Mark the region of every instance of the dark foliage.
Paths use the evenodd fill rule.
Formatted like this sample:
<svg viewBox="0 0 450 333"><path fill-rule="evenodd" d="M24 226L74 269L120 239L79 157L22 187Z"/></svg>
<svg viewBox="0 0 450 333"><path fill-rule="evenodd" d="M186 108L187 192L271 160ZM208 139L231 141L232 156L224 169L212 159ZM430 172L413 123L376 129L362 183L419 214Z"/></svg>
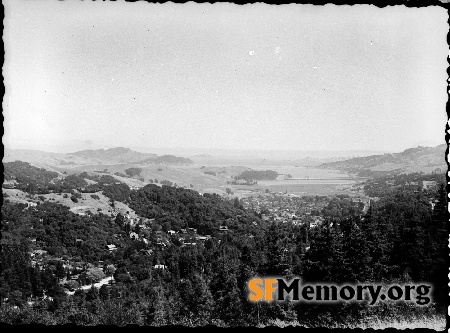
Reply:
<svg viewBox="0 0 450 333"><path fill-rule="evenodd" d="M102 214L81 216L60 205L44 202L30 209L25 204L13 204L6 198L1 209L2 221L0 297L9 300L0 306L0 321L11 323L74 323L80 325L112 324L121 326L127 324L150 325L179 324L189 326L212 324L223 326L251 326L276 320L288 322L296 319L302 323L337 323L347 320L357 320L371 311L417 311L404 309L400 303L391 309L379 307L373 309L361 304L335 304L331 305L276 303L248 303L246 281L255 276L302 276L306 282L380 282L384 283L429 282L433 284L436 305L419 311L442 307L445 311L447 287L447 194L442 184L434 191L393 190L371 205L366 214L362 216L361 207L345 196L329 199L321 214L325 219L324 223L315 227L262 220L255 211L244 209L238 198L230 200L215 194L200 194L192 190L150 184L138 190L131 190L108 175L98 176L80 175L86 179L92 179L115 200L126 202L139 216L148 219L144 227L132 225L126 217L119 214L114 218ZM113 275L116 283L86 292L77 289L74 295L66 294L60 282L65 278L78 275L77 282L82 285L91 284L95 275L94 264ZM35 249L47 251L47 257L40 259ZM30 297L36 303L32 306L25 304ZM70 263L70 268L65 269L62 260ZM227 232L220 231L220 226L227 226ZM106 245L115 245L115 250L109 250ZM130 237L133 233L138 234L137 240ZM44 293L52 299L43 299ZM198 236L210 235L205 239Z"/></svg>
<svg viewBox="0 0 450 333"><path fill-rule="evenodd" d="M129 168L125 170L125 172L128 176L132 177L137 176L142 172L142 169L140 168Z"/></svg>

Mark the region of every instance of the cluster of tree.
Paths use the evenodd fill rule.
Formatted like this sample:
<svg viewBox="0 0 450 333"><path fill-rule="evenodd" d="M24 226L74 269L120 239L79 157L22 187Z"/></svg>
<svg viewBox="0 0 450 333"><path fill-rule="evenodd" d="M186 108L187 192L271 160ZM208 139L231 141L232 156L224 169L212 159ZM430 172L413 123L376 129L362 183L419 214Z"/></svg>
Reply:
<svg viewBox="0 0 450 333"><path fill-rule="evenodd" d="M215 176L217 175L216 172L210 171L205 171L204 174Z"/></svg>
<svg viewBox="0 0 450 333"><path fill-rule="evenodd" d="M61 179L55 179L59 175L55 172L48 171L33 166L25 162L18 161L5 163L5 180L16 180L15 187L28 193L33 194L47 194L51 192L60 193L71 193L71 199L76 203L81 196L78 192L89 193L93 193L101 191L113 201L120 201L124 202L129 200L130 192L130 188L125 184L119 181L111 175L90 175L86 172L76 175L68 175ZM86 179L94 181L95 183L89 184Z"/></svg>
<svg viewBox="0 0 450 333"><path fill-rule="evenodd" d="M73 193L70 197L71 200L75 203L76 203L79 201L77 200L82 198L82 195L81 194L77 192L73 192ZM42 201L44 201L43 199Z"/></svg>
<svg viewBox="0 0 450 333"><path fill-rule="evenodd" d="M32 267L30 263L29 246L25 243L12 242L8 244L2 244L2 250L0 254L2 265L2 272L0 275L0 296L3 300L6 298L10 299L9 303L13 305L22 304L27 298L32 296L37 297L42 297L44 292L49 295L63 294L62 288L58 285L58 277L62 277L60 265L58 269L54 266L53 269L49 266L45 269L41 270L37 268Z"/></svg>
<svg viewBox="0 0 450 333"><path fill-rule="evenodd" d="M77 196L76 190L83 193L94 193L100 191L112 201L120 201L125 202L129 200L130 190L129 186L113 177L109 175L90 175L84 172L79 175L71 175L58 182L54 184L48 184L47 191L51 191L60 193L63 192L71 192L73 196ZM95 181L95 183L88 184L85 179L89 179ZM65 182L68 177L71 181L69 182Z"/></svg>
<svg viewBox="0 0 450 333"><path fill-rule="evenodd" d="M364 190L365 194L371 197L383 197L392 193L398 190L405 191L424 191L424 181L428 181L435 182L435 188L436 188L441 184L446 182L445 173L436 173L426 174L422 172L415 172L417 173L403 174L385 174L378 177L368 179L364 184ZM431 189L432 192L436 189Z"/></svg>
<svg viewBox="0 0 450 333"><path fill-rule="evenodd" d="M125 174L119 172L115 172L114 175L116 175L122 177L128 178L129 176Z"/></svg>
<svg viewBox="0 0 450 333"><path fill-rule="evenodd" d="M239 180L227 181L226 184L237 185L256 185L258 182L255 180L244 180L243 179Z"/></svg>
<svg viewBox="0 0 450 333"><path fill-rule="evenodd" d="M248 181L253 180L275 180L278 176L279 175L276 171L268 170L260 170L262 171L256 170L247 170L234 177L236 180L243 179Z"/></svg>
<svg viewBox="0 0 450 333"><path fill-rule="evenodd" d="M149 184L138 190L131 192L129 206L139 215L148 218L155 218L163 223L170 223L170 228L177 231L183 228L196 228L200 234L211 234L217 231L219 226L227 224L226 221L234 218L238 215L242 215L243 220L259 219L254 212L244 210L238 199L228 200L223 198L216 194L208 194L200 195L195 191L178 187L177 188L164 185L160 186Z"/></svg>
<svg viewBox="0 0 450 333"><path fill-rule="evenodd" d="M312 229L309 235L310 249L304 257L304 277L307 281L340 283L345 282L355 283L360 282L393 283L402 284L416 282L427 282L433 285L433 299L439 307L445 307L447 290L447 242L448 234L446 229L448 197L443 184L435 195L437 203L433 211L425 195L399 190L383 198L370 208L367 215L362 219L358 217L343 219L328 219L322 226ZM303 316L311 316L320 313L317 308L304 306ZM330 317L334 318L332 309L328 309Z"/></svg>
<svg viewBox="0 0 450 333"><path fill-rule="evenodd" d="M123 183L118 183L120 184L116 184L106 185L102 186L103 194L109 198L111 199L109 200L115 201L128 202L131 194L131 190L130 190L129 186Z"/></svg>
<svg viewBox="0 0 450 333"><path fill-rule="evenodd" d="M162 180L161 182L160 180L160 184L168 186L173 186L175 187L179 186L177 184L167 180Z"/></svg>
<svg viewBox="0 0 450 333"><path fill-rule="evenodd" d="M173 240L165 249L156 245L154 230L149 230L150 244L128 238L130 226L120 214L114 220L104 215L79 216L56 204L44 203L33 209L25 209L25 205L6 203L2 207L5 229L2 245L1 297L9 299L0 306L0 320L9 323L73 323L81 325L107 324L120 325L129 324L152 325L179 324L189 326L212 324L222 326L252 326L277 320L285 322L297 321L318 326L341 320L358 320L360 315L379 310L360 304L336 304L326 305L303 303L248 303L247 281L254 276L282 276L287 279L301 275L306 282L360 282L431 282L434 286L434 302L446 310L447 256L447 194L443 185L434 195L437 203L433 211L424 193L398 191L381 199L360 219L359 213L346 208L346 197L340 197L329 202L329 209L339 213L325 219L324 224L311 229L307 226L263 221L252 211L243 209L238 199L229 200L214 194L201 195L191 190L166 186L148 185L130 193L129 206L141 216L156 219L154 229L198 228L199 235L212 234L210 240L187 246ZM31 267L27 246L29 237L37 237L37 243L55 256L64 255L77 256L87 262L104 261L104 271L111 264L116 284L84 292L79 290L72 296L65 294L58 282L63 273L54 262L42 270ZM26 306L27 296L39 297L41 289L54 300L38 301L32 306ZM112 252L100 250L105 244L116 244L118 249ZM380 313L402 308L401 303L390 308L381 306ZM98 279L99 275L91 269L84 278ZM223 233L215 232L220 225L227 225L230 231ZM82 244L76 245L76 238L84 239ZM410 311L422 311L407 306ZM11 309L16 304L20 309Z"/></svg>
<svg viewBox="0 0 450 333"><path fill-rule="evenodd" d="M38 193L40 188L45 188L54 178L58 177L58 173L52 171L48 171L42 168L38 168L34 166L27 162L17 161L12 162L3 163L4 169L4 177L6 181L15 181L16 183L15 187L21 190L31 193Z"/></svg>
<svg viewBox="0 0 450 333"><path fill-rule="evenodd" d="M332 198L328 201L327 206L323 208L321 212L324 217L341 218L348 216L353 216L361 214L364 207L364 202L356 202L351 199L347 196L348 197L342 196L337 196ZM317 213L313 215L318 215Z"/></svg>
<svg viewBox="0 0 450 333"><path fill-rule="evenodd" d="M68 207L49 202L44 202L31 209L23 209L27 206L23 204L13 204L6 199L1 209L3 219L2 240L18 241L30 244L30 239L35 239L40 248L55 256L69 255L73 257L79 257L87 261L99 260L105 252L106 244L112 244L123 245L119 239L125 235L109 216L101 214L86 216L77 215L70 211ZM82 239L82 244L77 244L76 239Z"/></svg>
<svg viewBox="0 0 450 333"><path fill-rule="evenodd" d="M141 168L133 167L134 168L129 168L125 170L125 172L128 176L132 177L140 175L140 174L142 171L142 169Z"/></svg>

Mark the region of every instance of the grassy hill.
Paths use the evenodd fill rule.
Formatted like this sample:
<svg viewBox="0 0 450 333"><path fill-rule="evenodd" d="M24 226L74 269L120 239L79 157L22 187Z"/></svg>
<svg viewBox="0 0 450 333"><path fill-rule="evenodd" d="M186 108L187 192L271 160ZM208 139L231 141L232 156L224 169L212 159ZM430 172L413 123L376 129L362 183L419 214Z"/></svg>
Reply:
<svg viewBox="0 0 450 333"><path fill-rule="evenodd" d="M111 206L110 199L100 192L92 193L80 193L81 197L76 204L70 199L70 195L59 194L55 193L32 195L17 189L7 189L3 188L2 191L10 201L15 203L42 202L47 201L60 204L69 207L72 212L79 214L84 214L89 211L94 214L101 213L110 216L112 216L114 212L120 212L123 216L128 212L131 218L136 216L135 212L125 204L119 201L115 201L113 209Z"/></svg>
<svg viewBox="0 0 450 333"><path fill-rule="evenodd" d="M72 155L92 159L100 162L123 163L142 163L146 164L150 163L159 164L157 163L176 164L190 164L194 163L189 158L179 157L172 155L166 155L158 156L157 154L143 153L131 150L130 148L116 147L116 148L92 150L84 150L69 154Z"/></svg>
<svg viewBox="0 0 450 333"><path fill-rule="evenodd" d="M70 154L75 156L87 158L100 161L105 161L117 163L135 162L150 158L156 157L158 155L154 154L142 153L131 150L130 148L116 147L117 148L78 151Z"/></svg>
<svg viewBox="0 0 450 333"><path fill-rule="evenodd" d="M420 146L415 148L411 148L399 153L367 156L354 158L342 161L320 164L317 168L330 169L335 169L347 172L356 173L385 172L395 172L399 173L408 172L417 172L422 171L429 174L437 169L445 170L447 168L445 158L445 154L447 146L446 143L435 147L424 147Z"/></svg>
<svg viewBox="0 0 450 333"><path fill-rule="evenodd" d="M17 160L22 161L28 162L38 167L42 167L50 171L59 171L53 167L68 168L78 165L93 164L97 163L93 160L87 157L58 153L48 152L35 150L21 149L11 149L5 148L4 152L3 163L8 162L13 162Z"/></svg>
<svg viewBox="0 0 450 333"><path fill-rule="evenodd" d="M8 150L3 161L4 165L21 161L29 163L33 167L53 172L52 177L57 177L62 179L70 175L78 175L85 172L92 176L100 176L105 175L110 176L127 185L131 188L140 188L150 183L161 184L161 181L167 181L182 187L194 189L200 192L210 192L225 193L225 188L221 189L227 182L232 180L234 176L238 175L242 172L250 169L243 166L213 166L194 164L182 164L158 163L160 164L132 162L124 163L95 160L94 155L81 156L29 150ZM133 170L132 174L129 170ZM74 163L67 163L70 161Z"/></svg>

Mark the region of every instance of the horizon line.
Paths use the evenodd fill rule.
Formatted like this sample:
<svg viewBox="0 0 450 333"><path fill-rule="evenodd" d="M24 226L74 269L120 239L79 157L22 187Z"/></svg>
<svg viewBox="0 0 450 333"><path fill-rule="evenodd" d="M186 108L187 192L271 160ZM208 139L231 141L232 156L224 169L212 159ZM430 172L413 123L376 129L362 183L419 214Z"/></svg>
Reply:
<svg viewBox="0 0 450 333"><path fill-rule="evenodd" d="M428 148L433 148L446 144L444 143L431 146L420 145L414 146L400 150L395 150L389 149L384 150L376 149L339 149L335 150L319 149L306 149L302 150L300 149L262 148L219 148L179 147L147 147L130 145L129 147L120 145L101 148L86 148L68 152L60 152L42 149L30 148L17 148L10 145L3 144L4 149L15 150L23 150L38 151L57 154L73 154L81 151L92 150L90 151L101 150L106 150L118 148L122 148L129 149L136 152L146 154L153 154L150 152L144 152L135 149L153 150L151 149L160 150L177 150L181 151L184 150L211 151L244 152L255 152L259 153L264 152L269 153L267 152L298 153L340 153L363 152L371 152L383 154L384 153L398 153L408 149L421 147ZM193 155L212 155L210 154L197 152ZM165 154L169 156L169 153Z"/></svg>

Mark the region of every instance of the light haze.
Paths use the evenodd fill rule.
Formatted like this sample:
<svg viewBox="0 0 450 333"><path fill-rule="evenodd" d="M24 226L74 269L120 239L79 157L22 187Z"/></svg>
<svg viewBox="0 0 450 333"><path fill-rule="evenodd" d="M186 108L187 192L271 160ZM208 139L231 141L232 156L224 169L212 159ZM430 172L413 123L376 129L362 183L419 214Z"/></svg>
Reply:
<svg viewBox="0 0 450 333"><path fill-rule="evenodd" d="M3 104L5 134L3 140L4 146L60 152L113 147L139 147L140 151L186 149L211 150L354 150L399 151L420 145L433 146L444 143L447 93L448 15L441 7L408 8L403 6L380 8L369 5L346 6L280 5L255 4L242 6L231 4L173 4L73 1L3 1L5 9L4 30L5 60L3 69L6 91Z"/></svg>

